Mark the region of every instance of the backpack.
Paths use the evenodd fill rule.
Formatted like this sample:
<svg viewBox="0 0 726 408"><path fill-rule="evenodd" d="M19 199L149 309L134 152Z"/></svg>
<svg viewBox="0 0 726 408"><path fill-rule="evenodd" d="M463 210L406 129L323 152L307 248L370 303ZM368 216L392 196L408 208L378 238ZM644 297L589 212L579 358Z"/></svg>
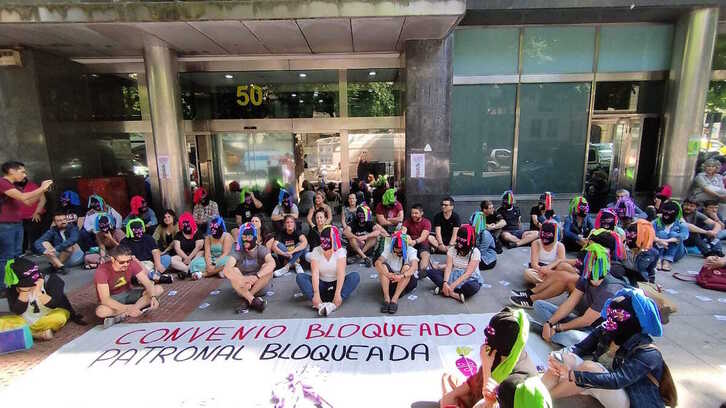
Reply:
<svg viewBox="0 0 726 408"><path fill-rule="evenodd" d="M663 374L659 382L650 371L647 375L648 379L656 386L658 387L660 395L665 405L673 408L677 407L678 399L676 386L668 366L663 359ZM640 350L654 349L660 351L653 343L636 346L631 352L631 355Z"/></svg>
<svg viewBox="0 0 726 408"><path fill-rule="evenodd" d="M721 269L707 269L704 265L699 272L696 278L696 283L703 288L721 291L726 291L726 271L722 271Z"/></svg>

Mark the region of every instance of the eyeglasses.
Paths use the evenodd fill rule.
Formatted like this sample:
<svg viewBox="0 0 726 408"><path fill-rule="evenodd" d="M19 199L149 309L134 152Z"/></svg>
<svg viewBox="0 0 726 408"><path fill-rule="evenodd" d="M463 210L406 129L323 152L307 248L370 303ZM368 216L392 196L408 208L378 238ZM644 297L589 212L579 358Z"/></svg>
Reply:
<svg viewBox="0 0 726 408"><path fill-rule="evenodd" d="M128 265L131 261L130 257L129 259L121 260L117 258L113 258L114 261L120 265Z"/></svg>
<svg viewBox="0 0 726 408"><path fill-rule="evenodd" d="M440 205L443 207L451 206L451 204L442 202Z"/></svg>

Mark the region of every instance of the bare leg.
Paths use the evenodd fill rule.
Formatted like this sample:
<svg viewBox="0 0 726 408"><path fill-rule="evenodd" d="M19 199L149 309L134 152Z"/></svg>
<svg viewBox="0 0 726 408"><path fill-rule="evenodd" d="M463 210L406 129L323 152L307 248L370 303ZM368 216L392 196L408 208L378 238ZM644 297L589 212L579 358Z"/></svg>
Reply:
<svg viewBox="0 0 726 408"><path fill-rule="evenodd" d="M522 238L520 239L516 242L517 246L521 246L526 245L538 239L539 235L537 231L525 231L523 234Z"/></svg>
<svg viewBox="0 0 726 408"><path fill-rule="evenodd" d="M377 242L377 238L371 238L367 240L362 250L364 254L365 257L366 255L365 254L369 252L376 244Z"/></svg>
<svg viewBox="0 0 726 408"><path fill-rule="evenodd" d="M411 278L410 275L409 277L405 277L400 280L399 281L396 285L395 291L391 299L392 304L393 303L397 303L398 300L400 296L403 292L407 286Z"/></svg>
<svg viewBox="0 0 726 408"><path fill-rule="evenodd" d="M180 256L176 255L171 258L171 261L170 266L174 269L181 272L188 272L189 270L189 265L186 265L182 260Z"/></svg>
<svg viewBox="0 0 726 408"><path fill-rule="evenodd" d="M514 243L516 244L519 240L516 236L506 231L502 231L501 235L501 239L506 242L510 243Z"/></svg>
<svg viewBox="0 0 726 408"><path fill-rule="evenodd" d="M267 274L255 282L250 289L250 293L254 296L258 294L261 290L267 286L271 280L273 276L272 274Z"/></svg>
<svg viewBox="0 0 726 408"><path fill-rule="evenodd" d="M354 251L357 255L361 257L365 257L364 251L361 250L358 237L357 237L351 233L346 235L351 246Z"/></svg>
<svg viewBox="0 0 726 408"><path fill-rule="evenodd" d="M387 269L388 269L386 265L381 262L376 261L375 268L378 273L382 291L385 302L390 302L391 300L390 296L389 289L390 280L386 276Z"/></svg>
<svg viewBox="0 0 726 408"><path fill-rule="evenodd" d="M429 267L430 259L430 253L425 251L424 251L419 254L420 258L419 270L424 270Z"/></svg>

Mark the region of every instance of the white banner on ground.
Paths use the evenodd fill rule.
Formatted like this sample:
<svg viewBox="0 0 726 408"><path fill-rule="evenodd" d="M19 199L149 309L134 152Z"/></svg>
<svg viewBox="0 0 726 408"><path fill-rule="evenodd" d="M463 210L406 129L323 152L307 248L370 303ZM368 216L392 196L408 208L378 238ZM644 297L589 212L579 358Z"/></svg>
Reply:
<svg viewBox="0 0 726 408"><path fill-rule="evenodd" d="M61 348L28 373L11 384L0 396L5 406L17 405L87 407L197 407L272 407L277 398L278 406L291 407L315 406L309 401L319 398L322 407L408 407L419 401L438 401L441 392L440 379L444 372L457 373L462 379L479 364L479 348L483 340L483 330L493 314L486 314L323 319L251 320L134 324L121 324L105 330L97 327ZM547 350L537 343L537 336L531 336L526 350L537 365L544 364Z"/></svg>

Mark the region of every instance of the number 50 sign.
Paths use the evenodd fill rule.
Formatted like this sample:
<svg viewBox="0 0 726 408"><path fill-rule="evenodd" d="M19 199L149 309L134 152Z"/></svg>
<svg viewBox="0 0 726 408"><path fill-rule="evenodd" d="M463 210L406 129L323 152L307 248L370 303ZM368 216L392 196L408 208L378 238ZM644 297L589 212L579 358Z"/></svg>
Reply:
<svg viewBox="0 0 726 408"><path fill-rule="evenodd" d="M258 86L254 85L238 85L237 88L237 104L240 106L246 106L250 104L250 103L255 106L261 106L263 98L262 88Z"/></svg>

